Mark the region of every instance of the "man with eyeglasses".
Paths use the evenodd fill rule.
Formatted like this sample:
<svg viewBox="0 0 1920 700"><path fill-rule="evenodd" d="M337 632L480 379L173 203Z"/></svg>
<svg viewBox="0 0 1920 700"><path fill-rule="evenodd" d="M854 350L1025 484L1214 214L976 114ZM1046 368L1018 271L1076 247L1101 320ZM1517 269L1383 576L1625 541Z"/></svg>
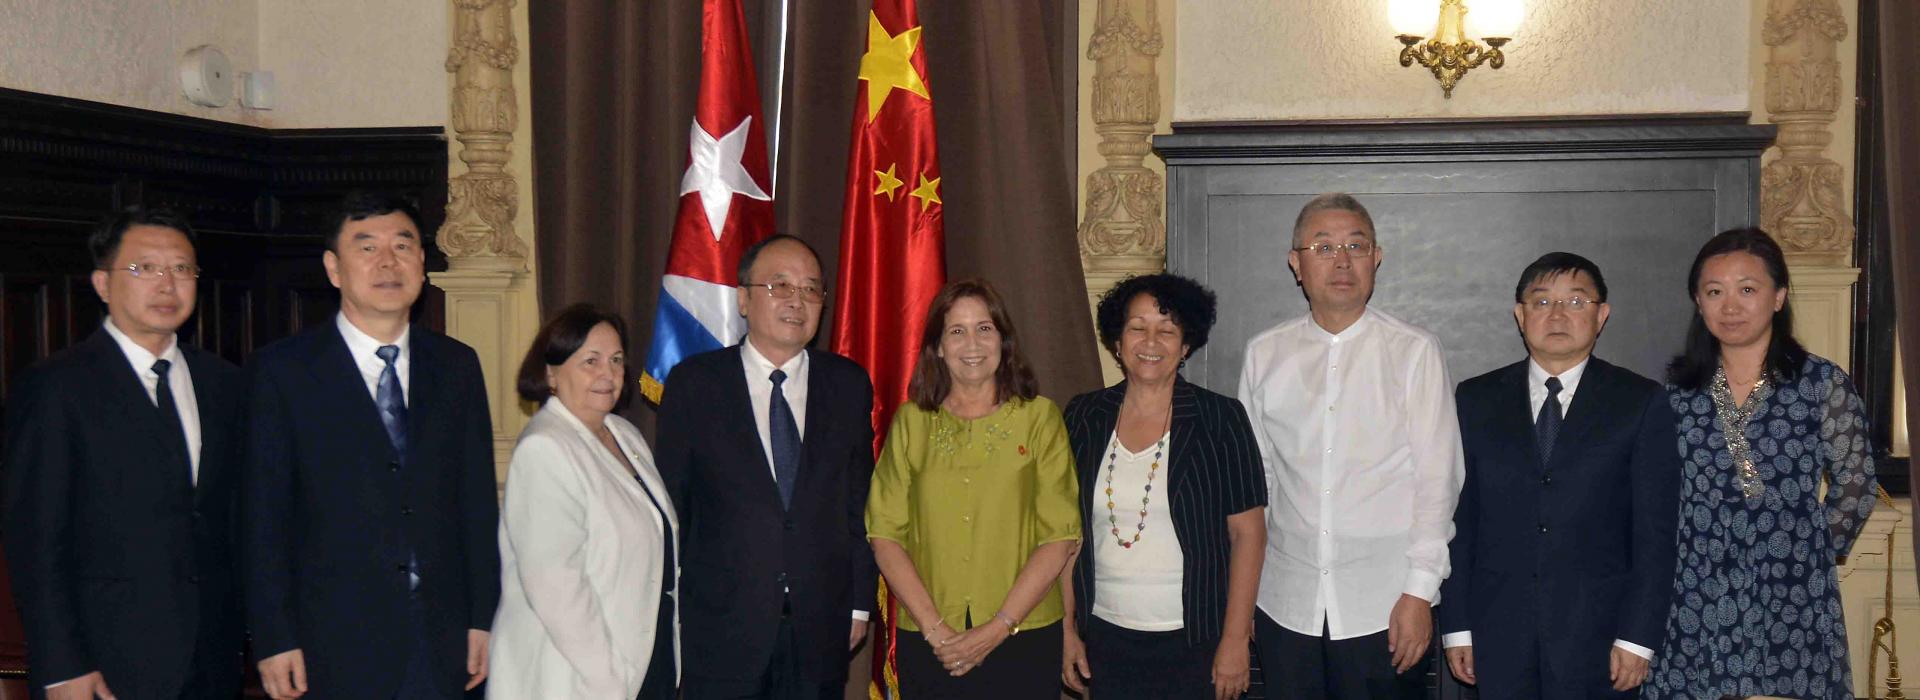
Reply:
<svg viewBox="0 0 1920 700"><path fill-rule="evenodd" d="M691 356L673 367L658 413L656 459L681 518L684 551L680 585L684 697L693 700L724 698L820 699L842 697L851 652L865 636L877 580L864 525L864 509L872 470L871 383L864 369L844 356L810 348L827 298L817 254L799 238L777 234L747 249L739 262L737 310L746 319L747 337L737 345Z"/></svg>
<svg viewBox="0 0 1920 700"><path fill-rule="evenodd" d="M210 353L180 343L177 332L194 312L198 272L192 228L176 214L135 207L110 215L97 226L88 242L96 265L90 281L107 308L107 320L88 339L35 365L18 379L6 401L4 526L7 561L28 644L30 683L52 700L108 698L233 698L239 693L242 634L230 534L236 505L243 379L238 368Z"/></svg>
<svg viewBox="0 0 1920 700"><path fill-rule="evenodd" d="M1247 345L1238 394L1254 422L1272 503L1267 515L1268 547L1257 598L1256 639L1271 698L1425 698L1425 663L1433 625L1431 607L1448 572L1448 540L1463 471L1452 391L1439 344L1433 334L1367 306L1382 257L1369 212L1348 194L1330 193L1310 199L1296 218L1288 262L1309 303L1309 314L1283 323L1252 338Z"/></svg>
<svg viewBox="0 0 1920 700"><path fill-rule="evenodd" d="M1453 573L1442 586L1441 626L1449 667L1464 682L1478 684L1481 699L1634 697L1664 636L1677 562L1675 535L1680 468L1674 416L1662 385L1591 355L1610 314L1605 280L1596 264L1576 254L1557 252L1542 256L1523 271L1515 290L1514 316L1529 358L1460 383L1456 397L1466 459L1466 481L1454 519L1457 531L1451 546Z"/></svg>

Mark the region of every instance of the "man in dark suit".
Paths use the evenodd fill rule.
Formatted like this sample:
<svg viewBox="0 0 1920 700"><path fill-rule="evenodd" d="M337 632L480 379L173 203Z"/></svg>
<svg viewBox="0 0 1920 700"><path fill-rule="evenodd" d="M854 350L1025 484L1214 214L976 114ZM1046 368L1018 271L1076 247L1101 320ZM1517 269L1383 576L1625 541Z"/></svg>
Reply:
<svg viewBox="0 0 1920 700"><path fill-rule="evenodd" d="M689 357L673 368L659 411L657 460L680 515L685 547L681 583L685 698L841 698L851 650L865 637L877 579L862 519L872 471L871 383L865 371L847 358L807 347L819 325L825 289L817 256L803 241L783 234L763 241L744 253L739 267L738 307L749 328L742 344Z"/></svg>
<svg viewBox="0 0 1920 700"><path fill-rule="evenodd" d="M1609 316L1606 282L1597 266L1579 255L1555 252L1541 257L1524 270L1516 290L1515 316L1530 358L1460 383L1456 396L1466 460L1466 482L1454 517L1457 531L1451 547L1452 573L1442 586L1441 627L1449 665L1456 678L1478 685L1482 699L1634 697L1663 638L1676 568L1675 536L1679 469L1674 417L1662 385L1592 356L1593 347Z"/></svg>
<svg viewBox="0 0 1920 700"><path fill-rule="evenodd" d="M273 698L456 698L486 677L488 632L499 596L496 493L487 395L476 353L455 339L409 324L409 310L424 286L424 241L411 205L399 198L358 193L347 196L334 220L322 260L330 280L341 291L341 313L332 321L264 348L251 360L250 421L242 511L247 613L264 688Z"/></svg>
<svg viewBox="0 0 1920 700"><path fill-rule="evenodd" d="M200 349L179 344L176 332L194 311L198 271L192 230L184 220L164 212L132 208L105 219L88 240L95 263L91 284L107 306L107 321L85 341L40 363L20 377L6 403L5 544L17 602L27 636L33 694L57 700L105 698L233 698L239 690L242 634L233 573L232 536L243 378L238 368Z"/></svg>

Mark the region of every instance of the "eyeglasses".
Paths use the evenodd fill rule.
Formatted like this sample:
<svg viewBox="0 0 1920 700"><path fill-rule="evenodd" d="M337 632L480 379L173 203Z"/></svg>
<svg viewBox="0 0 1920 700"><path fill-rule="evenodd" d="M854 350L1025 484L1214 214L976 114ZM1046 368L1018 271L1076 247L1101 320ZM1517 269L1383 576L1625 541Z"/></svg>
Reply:
<svg viewBox="0 0 1920 700"><path fill-rule="evenodd" d="M1369 255L1374 249L1374 244L1366 241L1354 241L1343 244L1321 243L1292 248L1292 250L1299 252L1311 252L1315 257L1324 258L1334 258L1339 252L1344 251L1352 257L1363 257Z"/></svg>
<svg viewBox="0 0 1920 700"><path fill-rule="evenodd" d="M771 298L788 299L795 297L796 292L803 301L811 303L820 303L824 301L826 294L826 290L822 288L813 286L797 286L784 282L773 283L752 283L741 286L749 288L764 288Z"/></svg>
<svg viewBox="0 0 1920 700"><path fill-rule="evenodd" d="M1545 298L1540 298L1526 304L1527 309L1534 312L1545 313L1555 306L1562 306L1570 312L1579 312L1592 305L1596 305L1600 303L1580 296L1576 296L1565 299L1556 300Z"/></svg>
<svg viewBox="0 0 1920 700"><path fill-rule="evenodd" d="M176 279L187 280L197 279L201 273L201 268L195 264L187 263L179 263L168 265L164 265L149 263L130 263L122 267L116 268L103 268L107 271L120 270L129 273L133 278L158 280L163 277L172 277Z"/></svg>

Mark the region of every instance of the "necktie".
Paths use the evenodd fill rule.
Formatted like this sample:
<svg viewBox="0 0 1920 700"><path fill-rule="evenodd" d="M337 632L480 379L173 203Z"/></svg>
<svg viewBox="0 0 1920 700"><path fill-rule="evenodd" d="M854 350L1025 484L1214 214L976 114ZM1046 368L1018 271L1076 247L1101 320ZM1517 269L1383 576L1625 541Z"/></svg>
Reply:
<svg viewBox="0 0 1920 700"><path fill-rule="evenodd" d="M768 421L774 469L783 508L790 507L800 465L801 439L796 420L782 390L782 385L788 375L777 368L769 377L772 384Z"/></svg>
<svg viewBox="0 0 1920 700"><path fill-rule="evenodd" d="M405 464L408 444L407 427L408 412L397 372L396 363L400 351L397 345L384 345L377 348L375 353L385 364L379 377L376 393L376 403L382 423L401 464ZM420 580L417 557L410 552L407 570L410 591L418 590Z"/></svg>
<svg viewBox="0 0 1920 700"><path fill-rule="evenodd" d="M407 408L395 364L400 350L395 344L377 347L376 354L385 364L379 378L376 393L376 403L382 423L393 447L403 464L407 453Z"/></svg>
<svg viewBox="0 0 1920 700"><path fill-rule="evenodd" d="M1543 464L1550 458L1562 421L1562 410L1558 395L1562 389L1562 382L1556 377L1550 377L1546 381L1547 396L1536 419L1535 428L1537 442Z"/></svg>
<svg viewBox="0 0 1920 700"><path fill-rule="evenodd" d="M169 373L172 364L169 360L159 359L150 368L157 376L155 398L163 432L167 435L166 441L169 447L175 450L188 468L189 484L193 481L192 460L183 425L171 390Z"/></svg>

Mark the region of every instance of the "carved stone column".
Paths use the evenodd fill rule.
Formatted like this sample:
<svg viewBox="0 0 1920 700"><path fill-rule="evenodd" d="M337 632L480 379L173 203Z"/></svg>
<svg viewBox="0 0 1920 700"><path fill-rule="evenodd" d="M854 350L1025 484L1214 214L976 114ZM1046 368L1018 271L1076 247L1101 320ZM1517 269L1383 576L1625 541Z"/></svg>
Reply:
<svg viewBox="0 0 1920 700"><path fill-rule="evenodd" d="M1847 37L1848 27L1837 0L1770 0L1761 38L1767 49L1765 101L1770 121L1780 126L1776 142L1781 154L1763 168L1762 179L1761 221L1787 252L1794 283L1793 300L1798 310L1795 333L1812 351L1845 366L1850 356L1851 287L1860 272L1851 265L1856 230L1843 199L1844 169L1824 153L1834 137L1829 130L1840 104L1841 78L1836 45Z"/></svg>
<svg viewBox="0 0 1920 700"><path fill-rule="evenodd" d="M1085 215L1077 234L1091 301L1124 277L1165 270L1164 175L1144 165L1151 152L1150 140L1160 116L1160 82L1156 66L1163 44L1156 12L1156 0L1099 0L1087 57L1096 64L1092 80L1091 114L1101 140L1097 148L1106 164L1086 177ZM1109 382L1119 377L1110 366L1106 371Z"/></svg>
<svg viewBox="0 0 1920 700"><path fill-rule="evenodd" d="M516 436L526 420L513 386L527 319L523 318L532 281L527 262L529 246L514 231L519 213L519 183L508 169L514 132L519 124L519 105L513 81L515 68L521 59L514 31L514 0L454 0L453 38L445 69L454 76L451 91L451 127L460 145L459 157L467 171L450 179L446 221L438 232L437 242L449 259L449 270L432 275L432 282L445 291L447 332L476 349L486 378L493 420L496 465L502 478Z"/></svg>

